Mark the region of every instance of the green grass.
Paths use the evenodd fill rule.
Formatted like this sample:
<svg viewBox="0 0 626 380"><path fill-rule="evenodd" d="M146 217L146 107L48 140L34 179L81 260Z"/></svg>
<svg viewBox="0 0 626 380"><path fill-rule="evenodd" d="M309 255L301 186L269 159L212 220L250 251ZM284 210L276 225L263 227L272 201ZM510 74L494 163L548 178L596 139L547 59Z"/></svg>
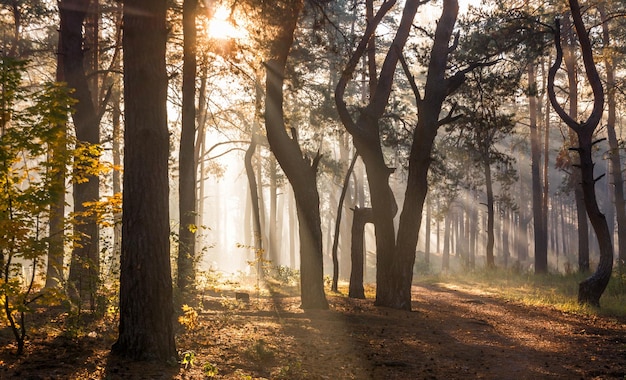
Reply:
<svg viewBox="0 0 626 380"><path fill-rule="evenodd" d="M530 273L517 273L510 270L497 269L493 270L481 270L447 274L434 274L415 277L416 284L423 284L438 285L478 294L485 294L527 305L547 307L552 307L562 311L591 315L626 317L626 275L619 276L614 274L600 301L601 309L580 305L577 301L578 284L587 276L580 274L547 274L537 275Z"/></svg>

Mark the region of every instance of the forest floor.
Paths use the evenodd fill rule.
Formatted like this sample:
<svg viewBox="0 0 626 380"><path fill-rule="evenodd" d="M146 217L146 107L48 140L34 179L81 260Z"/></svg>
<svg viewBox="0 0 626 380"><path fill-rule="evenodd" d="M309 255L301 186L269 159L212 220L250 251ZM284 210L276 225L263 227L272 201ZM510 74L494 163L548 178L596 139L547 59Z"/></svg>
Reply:
<svg viewBox="0 0 626 380"><path fill-rule="evenodd" d="M529 306L470 288L443 284L413 286L413 303L411 312L375 307L372 299L360 300L329 294L330 309L325 311L304 311L299 308L299 298L286 296L264 297L251 296L250 303L236 301L232 290L203 295L196 308L187 310L187 331L182 325L176 341L182 357L191 363L158 364L147 362L134 363L108 354L115 337L116 320L92 321L88 328L69 335L63 314L51 319L48 311L37 318L48 318L46 323L35 323L24 356L15 357L10 332L6 329L0 330L0 379L204 379L212 377L220 379L576 379L626 379L626 320L562 312L554 308Z"/></svg>

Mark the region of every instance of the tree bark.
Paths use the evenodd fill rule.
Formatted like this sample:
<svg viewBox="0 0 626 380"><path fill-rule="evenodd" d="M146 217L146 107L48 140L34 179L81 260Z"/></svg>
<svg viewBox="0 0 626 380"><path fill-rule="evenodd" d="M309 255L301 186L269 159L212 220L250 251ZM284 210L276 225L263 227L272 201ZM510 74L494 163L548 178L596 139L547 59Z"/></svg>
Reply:
<svg viewBox="0 0 626 380"><path fill-rule="evenodd" d="M283 24L274 40L271 41L270 52L271 59L266 62L266 96L265 121L267 136L271 149L288 179L293 187L299 224L300 247L301 299L303 309L327 309L328 304L324 293L322 239L319 193L317 187L317 166L320 158L319 154L312 160L304 155L299 145L296 130L292 128L292 138L287 135L283 107L283 89L286 64L299 15L303 5L300 0L287 2L289 6L284 9L282 15Z"/></svg>
<svg viewBox="0 0 626 380"><path fill-rule="evenodd" d="M596 179L593 172L594 164L592 158L593 134L602 117L604 105L604 93L603 86L595 65L591 43L581 16L580 6L576 0L569 0L569 4L580 46L587 79L593 92L593 108L587 120L580 122L573 116L568 114L559 104L556 97L554 80L557 72L562 62L563 54L560 38L560 27L558 18L556 22L555 42L557 53L556 60L550 70L548 88L551 104L561 119L575 132L578 139L578 145L575 149L578 153L580 160L580 170L586 211L596 234L600 251L600 260L597 270L589 277L579 284L578 302L596 306L600 305L600 298L606 287L612 274L613 258L613 248L611 240L611 236L605 216L599 210L595 192L595 185Z"/></svg>
<svg viewBox="0 0 626 380"><path fill-rule="evenodd" d="M179 151L179 234L177 265L178 269L177 286L180 291L185 292L192 290L195 282L195 231L197 230L196 221L196 170L195 158L196 110L195 102L196 94L196 74L197 70L196 47L196 16L197 0L184 0L183 5L183 72L182 95L182 124Z"/></svg>
<svg viewBox="0 0 626 380"><path fill-rule="evenodd" d="M64 250L65 218L65 200L66 192L65 188L66 174L65 163L61 167L53 164L56 162L66 162L65 158L59 161L58 158L68 155L67 142L67 125L59 125L59 139L52 148L50 154L50 161L54 166L52 169L55 173L53 177L53 183L51 186L51 196L53 199L50 206L49 229L49 240L47 262L45 288L55 288L60 287L64 279ZM57 54L57 63L56 82L63 82L63 54ZM60 38L58 48L59 52L63 50Z"/></svg>
<svg viewBox="0 0 626 380"><path fill-rule="evenodd" d="M349 185L349 181L359 154L355 152L349 166L345 176L341 194L338 202L334 233L332 250L333 272L333 276L331 290L338 293L339 264L338 255L338 248L343 206L346 195ZM352 233L354 235L354 229Z"/></svg>
<svg viewBox="0 0 626 380"><path fill-rule="evenodd" d="M547 273L548 269L547 234L547 226L544 226L543 205L540 169L541 153L540 140L538 128L538 119L537 110L539 106L537 99L537 85L535 69L535 63L532 62L528 65L529 101L530 134L531 140L531 168L532 190L532 201L534 236L534 251L535 273Z"/></svg>
<svg viewBox="0 0 626 380"><path fill-rule="evenodd" d="M372 222L372 208L354 208L351 238L351 272L349 286L349 298L356 298L365 299L364 286L363 287L365 258L364 243L364 237L365 225Z"/></svg>
<svg viewBox="0 0 626 380"><path fill-rule="evenodd" d="M63 0L59 3L60 23L60 34L63 59L63 73L68 86L74 90L73 94L77 101L73 108L72 115L78 144L90 145L99 143L99 120L88 83L84 67L85 61L85 52L83 48L83 27L89 6L91 0ZM88 175L85 182L79 183L75 181L73 189L75 219L74 234L78 240L73 249L70 267L69 280L73 295L81 302L89 302L92 308L95 306L95 294L97 286L99 271L99 229L96 222L96 216L88 214L88 208L84 205L89 202L95 202L99 200L99 176Z"/></svg>
<svg viewBox="0 0 626 380"><path fill-rule="evenodd" d="M120 289L120 314L118 339L111 349L114 354L135 360L155 359L162 361L175 360L176 354L173 327L173 306L169 240L169 178L168 174L169 134L167 126L167 75L165 61L167 33L166 18L166 0L127 0L124 4L124 35L123 40L124 60L125 137L123 188L124 192Z"/></svg>
<svg viewBox="0 0 626 380"><path fill-rule="evenodd" d="M493 185L492 180L490 158L488 152L483 152L483 167L485 178L485 184L487 196L487 225L486 264L487 268L495 268L494 247L495 241L494 230L495 219Z"/></svg>

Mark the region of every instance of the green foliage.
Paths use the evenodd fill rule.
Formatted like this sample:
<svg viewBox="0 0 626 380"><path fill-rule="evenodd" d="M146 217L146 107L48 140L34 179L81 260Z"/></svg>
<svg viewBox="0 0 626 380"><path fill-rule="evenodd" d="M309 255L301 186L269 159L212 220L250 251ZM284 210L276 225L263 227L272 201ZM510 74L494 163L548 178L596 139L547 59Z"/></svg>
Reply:
<svg viewBox="0 0 626 380"><path fill-rule="evenodd" d="M48 154L56 147L67 145L65 130L69 108L73 102L67 89L60 83L46 83L35 89L22 85L22 77L27 63L3 56L0 60L0 272L0 295L5 316L16 340L18 355L23 352L26 334L26 314L33 311L32 306L35 301L54 300L58 294L38 289L36 273L42 266L48 245L48 236L46 228L50 207L59 191L55 179L59 171L65 171L70 162L67 154Z"/></svg>

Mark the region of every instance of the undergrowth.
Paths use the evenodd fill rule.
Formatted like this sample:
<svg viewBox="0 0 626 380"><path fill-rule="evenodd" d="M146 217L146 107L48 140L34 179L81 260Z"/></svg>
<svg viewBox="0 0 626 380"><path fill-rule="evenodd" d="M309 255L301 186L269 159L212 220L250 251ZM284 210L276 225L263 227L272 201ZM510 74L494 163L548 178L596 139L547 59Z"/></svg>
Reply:
<svg viewBox="0 0 626 380"><path fill-rule="evenodd" d="M473 271L467 271L455 273L443 273L426 275L415 279L417 284L434 284L475 294L489 295L521 303L526 305L552 307L562 311L591 315L597 315L619 317L626 317L626 274L614 273L600 301L601 309L579 304L577 300L578 284L588 276L580 273L564 274L551 273L545 274L537 274L504 269L496 269L490 270L484 269Z"/></svg>

